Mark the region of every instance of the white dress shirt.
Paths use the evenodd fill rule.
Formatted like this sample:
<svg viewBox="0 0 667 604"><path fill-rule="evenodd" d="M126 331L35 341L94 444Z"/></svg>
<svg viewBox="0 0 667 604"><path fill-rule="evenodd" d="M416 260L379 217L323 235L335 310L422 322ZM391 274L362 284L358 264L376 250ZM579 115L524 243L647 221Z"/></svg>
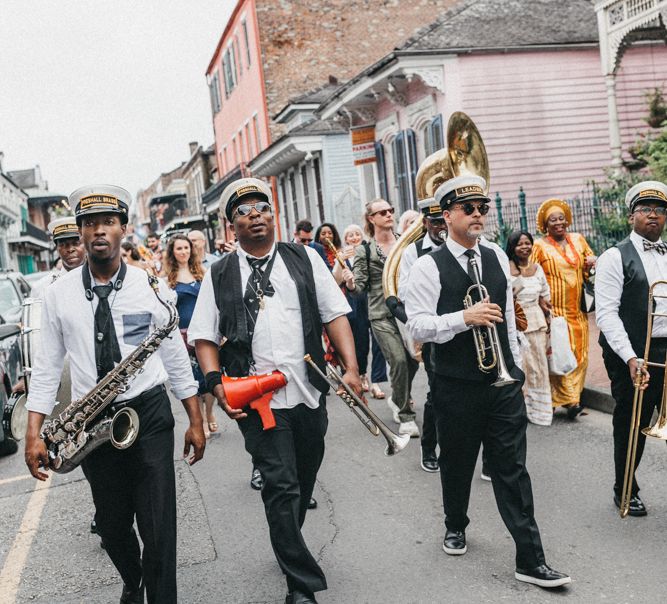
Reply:
<svg viewBox="0 0 667 604"><path fill-rule="evenodd" d="M403 301L405 300L406 292L408 284L410 271L415 262L418 258L417 247L417 242L413 242L405 249L401 258L399 275L398 294L398 298ZM440 247L431 238L427 232L423 239L422 249L426 251L424 254Z"/></svg>
<svg viewBox="0 0 667 604"><path fill-rule="evenodd" d="M57 280L68 273L68 272L64 267L57 271L53 271L39 280L31 289L30 298L41 299L46 288Z"/></svg>
<svg viewBox="0 0 667 604"><path fill-rule="evenodd" d="M62 276L45 290L42 305L41 342L31 377L27 409L49 415L54 407L66 352L70 356L72 400L79 399L96 386L97 380L94 338L95 334L94 315L98 302L97 295L91 302L86 298L81 273L83 267L79 267ZM145 271L129 265L122 288L111 293L109 301L119 347L123 358L132 352L154 326L165 324L168 318L167 310L160 304L148 282ZM194 379L187 351L178 331L174 330L161 344L157 351L147 359L142 371L129 382L128 390L117 397L118 401L131 399L169 379L176 398L184 399L197 393L198 385ZM161 283L159 292L164 299L169 297L168 290Z"/></svg>
<svg viewBox="0 0 667 604"><path fill-rule="evenodd" d="M264 296L265 308L259 310L252 341L252 353L257 374L269 373L277 369L284 373L288 380L287 386L275 392L271 401L272 409L291 408L303 403L312 408L319 406L320 393L308 380L306 364L303 357L306 353L302 332L302 319L297 287L280 254L276 253L269 280L275 291L274 296ZM312 266L320 317L323 323L328 323L352 311L326 265L315 249L304 247ZM211 275L209 270L204 277L188 331L188 342L194 346L196 340L207 340L219 346L222 342L219 330L219 311L216 305ZM252 258L239 245L236 252L239 257L240 273L243 292L251 273L251 269L247 259ZM267 256L272 256L276 248L275 244Z"/></svg>
<svg viewBox="0 0 667 604"><path fill-rule="evenodd" d="M462 310L441 315L437 315L437 307L441 292L439 271L435 261L429 254L417 259L410 272L405 302L405 307L408 318L407 326L410 333L415 340L422 342L447 343L457 335L471 328L465 324L463 317L463 300L460 301ZM496 255L507 281L505 319L510 348L516 365L521 366L521 358L517 340L513 298L509 260L501 248L496 245L491 248ZM468 258L465 254L466 248L449 238L444 243L467 274ZM481 277L482 275L481 257L478 243L474 248Z"/></svg>
<svg viewBox="0 0 667 604"><path fill-rule="evenodd" d="M616 247L612 247L604 252L597 260L595 278L595 290L596 322L612 350L625 362L634 357L643 357L644 351L634 351L619 314L624 278L621 251ZM644 251L643 246L644 238L633 231L630 235L630 239L636 250L642 263L649 285L658 280L667 280L667 255L661 255L655 250ZM653 325L652 337L667 337L667 317L655 317ZM656 298L656 312L667 313L667 298ZM657 287L656 293L667 296L667 288Z"/></svg>

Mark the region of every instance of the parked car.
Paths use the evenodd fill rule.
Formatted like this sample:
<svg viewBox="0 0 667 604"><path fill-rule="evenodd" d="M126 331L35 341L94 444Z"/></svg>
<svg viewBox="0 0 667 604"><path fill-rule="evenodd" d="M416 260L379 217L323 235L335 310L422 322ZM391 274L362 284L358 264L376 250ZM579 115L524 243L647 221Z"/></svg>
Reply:
<svg viewBox="0 0 667 604"><path fill-rule="evenodd" d="M37 272L31 273L27 275L23 275L25 281L29 284L31 288L35 288L34 287L38 281L51 274L51 271L41 271Z"/></svg>
<svg viewBox="0 0 667 604"><path fill-rule="evenodd" d="M18 323L21 321L22 307L22 303L25 298L29 297L31 288L21 273L15 271L5 270L0 270L0 314L6 323Z"/></svg>

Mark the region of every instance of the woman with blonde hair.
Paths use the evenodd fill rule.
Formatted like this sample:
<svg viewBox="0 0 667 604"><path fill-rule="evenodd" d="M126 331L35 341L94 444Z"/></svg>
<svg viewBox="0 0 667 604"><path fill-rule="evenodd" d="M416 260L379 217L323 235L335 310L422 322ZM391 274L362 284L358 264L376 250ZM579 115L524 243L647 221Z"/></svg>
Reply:
<svg viewBox="0 0 667 604"><path fill-rule="evenodd" d="M367 292L369 316L372 331L389 365L392 395L387 401L395 422L399 424L399 434L407 434L415 438L419 437L419 429L415 421L415 413L411 405L411 385L419 365L404 346L396 321L386 305L382 284L382 275L386 259L398 239L394 231L394 209L385 199L376 199L367 204L365 214L365 230L370 238L367 250L361 246L356 247L353 270L346 269L343 273L347 289L356 294Z"/></svg>
<svg viewBox="0 0 667 604"><path fill-rule="evenodd" d="M584 385L588 361L589 336L587 315L581 310L582 294L584 281L588 280L597 259L585 238L580 234L567 231L572 222L572 214L570 206L564 201L559 199L549 199L539 206L536 219L538 231L544 236L534 242L530 261L538 264L544 271L551 293L552 315L565 317L568 325L570 344L577 361L577 368L566 376L550 376L552 403L554 407L566 406L568 418L573 419L581 412L580 398Z"/></svg>
<svg viewBox="0 0 667 604"><path fill-rule="evenodd" d="M419 212L413 209L408 209L402 213L400 217L398 222L397 233L401 235L410 227L419 216Z"/></svg>
<svg viewBox="0 0 667 604"><path fill-rule="evenodd" d="M176 305L179 315L179 328L187 347L194 376L199 384L198 396L202 407L202 416L205 417L204 424L204 431L207 438L219 428L213 412L214 397L207 393L204 376L200 368L193 348L187 344L187 332L201 286L205 271L192 242L184 235L178 234L171 237L167 246L163 268L164 273L168 286L176 293Z"/></svg>
<svg viewBox="0 0 667 604"><path fill-rule="evenodd" d="M353 333L355 348L363 389L370 392L372 397L378 399L385 399L385 394L378 384L387 381L386 361L378 344L371 332L368 311L368 300L367 293L353 294L347 288L342 287L352 311L347 315ZM344 230L342 239L343 243L342 257L348 269L352 270L355 257L355 249L360 246L366 251L363 229L357 224L350 224ZM333 276L339 284L343 283L343 269L337 262L333 269ZM369 350L370 352L372 343L372 358L370 382L367 374Z"/></svg>

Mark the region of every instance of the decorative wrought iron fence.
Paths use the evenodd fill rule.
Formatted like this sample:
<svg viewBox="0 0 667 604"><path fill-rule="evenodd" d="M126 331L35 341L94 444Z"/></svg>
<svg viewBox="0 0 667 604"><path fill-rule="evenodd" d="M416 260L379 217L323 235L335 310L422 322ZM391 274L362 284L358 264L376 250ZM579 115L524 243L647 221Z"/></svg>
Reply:
<svg viewBox="0 0 667 604"><path fill-rule="evenodd" d="M589 182L577 197L566 199L572 210L573 224L569 226L570 231L581 233L587 240L598 255L630 234L630 227L627 217L627 210L623 198L609 199L600 196L595 182ZM537 234L536 215L541 202L530 202L521 186L516 199L503 199L496 193L495 202L487 220L487 235L503 247L510 233L516 230L525 230Z"/></svg>

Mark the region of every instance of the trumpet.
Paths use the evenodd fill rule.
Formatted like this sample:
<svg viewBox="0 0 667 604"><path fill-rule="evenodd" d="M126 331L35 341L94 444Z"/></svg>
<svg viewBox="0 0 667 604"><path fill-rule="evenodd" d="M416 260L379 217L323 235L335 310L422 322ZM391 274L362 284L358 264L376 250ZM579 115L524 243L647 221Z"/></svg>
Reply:
<svg viewBox="0 0 667 604"><path fill-rule="evenodd" d="M330 239L324 238L321 240L324 241L325 245L331 250L340 266L343 269L347 268L334 244Z"/></svg>
<svg viewBox="0 0 667 604"><path fill-rule="evenodd" d="M491 386L500 387L506 386L518 381L512 378L507 368L502 351L496 325L494 323L491 327L476 326L472 328L479 369L485 373L489 373L495 369L497 373L497 379ZM471 307L475 302L472 295L477 293L481 302L489 297L487 288L482 284L478 264L474 257L469 260L474 276L474 284L468 288L463 302L466 309Z"/></svg>
<svg viewBox="0 0 667 604"><path fill-rule="evenodd" d="M634 392L629 439L620 504L620 515L623 519L628 515L634 480L637 448L640 429L641 413L643 405L644 391L642 387L644 368L649 367L659 367L667 375L667 359L662 363L649 361L649 356L654 317L666 317L667 314L654 311L655 298L667 298L667 294L656 294L655 289L659 286L667 287L667 280L658 280L650 285L648 299L648 314L645 349L643 359L637 359L638 368L634 381ZM663 388L661 404L659 414L654 424L641 430L642 434L663 440L667 440L667 391Z"/></svg>
<svg viewBox="0 0 667 604"><path fill-rule="evenodd" d="M306 354L303 359L323 378L364 425L374 437L382 434L388 444L384 452L386 456L393 456L406 447L410 440L410 435L397 435L387 427L367 405L343 380L341 375L330 363L326 363L326 374L319 368L310 355Z"/></svg>

